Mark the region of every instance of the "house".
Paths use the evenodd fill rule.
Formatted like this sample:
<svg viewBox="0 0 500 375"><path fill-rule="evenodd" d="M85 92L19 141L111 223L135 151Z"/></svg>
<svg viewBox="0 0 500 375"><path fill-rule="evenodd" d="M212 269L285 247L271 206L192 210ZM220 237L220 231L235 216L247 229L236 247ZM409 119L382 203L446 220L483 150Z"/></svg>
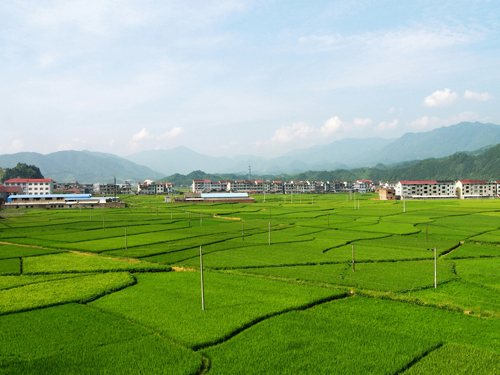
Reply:
<svg viewBox="0 0 500 375"><path fill-rule="evenodd" d="M379 189L379 199L382 200L396 200L395 189L391 188L385 188L383 189Z"/></svg>
<svg viewBox="0 0 500 375"><path fill-rule="evenodd" d="M1 201L5 202L9 196L17 195L22 194L22 187L20 186L0 186L0 201Z"/></svg>

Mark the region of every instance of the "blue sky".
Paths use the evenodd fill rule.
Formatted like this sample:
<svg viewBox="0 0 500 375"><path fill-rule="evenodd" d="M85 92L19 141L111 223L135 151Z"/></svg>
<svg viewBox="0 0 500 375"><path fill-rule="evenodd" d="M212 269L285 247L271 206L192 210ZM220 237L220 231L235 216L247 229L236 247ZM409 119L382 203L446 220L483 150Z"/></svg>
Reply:
<svg viewBox="0 0 500 375"><path fill-rule="evenodd" d="M229 156L245 154L273 157L293 149L328 143L345 138L397 137L407 132L419 132L464 121L500 122L500 6L498 1L362 1L288 1L202 0L198 1L108 0L14 0L3 4L0 13L0 118L3 134L0 140L0 154L27 151L46 153L69 149L108 152L123 156L147 149L169 149L182 145L204 154Z"/></svg>

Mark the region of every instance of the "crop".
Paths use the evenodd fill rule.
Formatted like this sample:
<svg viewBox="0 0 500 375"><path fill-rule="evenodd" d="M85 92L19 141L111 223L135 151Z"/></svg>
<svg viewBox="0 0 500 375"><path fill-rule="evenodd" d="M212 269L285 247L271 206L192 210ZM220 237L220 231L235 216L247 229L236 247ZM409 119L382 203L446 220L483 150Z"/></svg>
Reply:
<svg viewBox="0 0 500 375"><path fill-rule="evenodd" d="M316 303L322 300L335 298L346 293L341 290L312 287L278 282L256 278L215 273L205 273L205 293L206 311L201 310L200 274L193 272L174 272L158 274L145 274L137 275L138 284L134 286L92 302L89 306L122 316L145 325L188 347L195 348L217 343L233 335L244 328L267 317L295 308ZM126 302L132 300L137 302L133 304Z"/></svg>
<svg viewBox="0 0 500 375"><path fill-rule="evenodd" d="M118 260L92 255L69 253L63 253L34 257L30 257L25 259L23 264L24 274L58 273L79 272L89 272L96 271L100 272L119 271L139 272L162 271L170 271L169 267L137 261L134 262Z"/></svg>
<svg viewBox="0 0 500 375"><path fill-rule="evenodd" d="M468 346L453 344L446 344L423 358L414 365L407 371L403 373L406 375L414 375L427 374L446 375L450 373L450 369L453 368L453 373L458 375L463 374L488 375L500 372L500 354Z"/></svg>
<svg viewBox="0 0 500 375"><path fill-rule="evenodd" d="M110 315L100 313L88 308L75 304L59 306L0 317L1 330L0 335L0 372L11 374L37 374L46 373L57 374L80 373L159 373L194 374L201 366L201 359L198 354L173 344L141 327Z"/></svg>
<svg viewBox="0 0 500 375"><path fill-rule="evenodd" d="M19 258L16 258L12 259L6 259L0 260L0 275L6 275L19 274L20 272L21 267L20 260Z"/></svg>
<svg viewBox="0 0 500 375"><path fill-rule="evenodd" d="M0 314L24 311L70 302L89 301L116 290L118 290L135 283L135 279L128 273L123 272L121 273L112 273L89 275L85 275L81 277L53 280L32 284L25 285L0 291Z"/></svg>

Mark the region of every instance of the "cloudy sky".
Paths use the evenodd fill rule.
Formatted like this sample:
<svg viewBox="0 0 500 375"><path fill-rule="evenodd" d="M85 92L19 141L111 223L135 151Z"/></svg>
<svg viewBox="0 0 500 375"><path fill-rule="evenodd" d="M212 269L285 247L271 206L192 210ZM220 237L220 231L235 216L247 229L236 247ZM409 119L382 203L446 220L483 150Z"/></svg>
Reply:
<svg viewBox="0 0 500 375"><path fill-rule="evenodd" d="M169 149L182 145L204 154L230 156L241 154L276 156L295 148L329 143L348 137L376 137L393 138L408 132L419 132L464 121L500 122L500 6L497 0L404 1L332 0L299 1L259 0L13 0L2 3L0 11L0 118L1 125L0 154L27 151L46 153L69 149L108 152L123 156L147 149Z"/></svg>

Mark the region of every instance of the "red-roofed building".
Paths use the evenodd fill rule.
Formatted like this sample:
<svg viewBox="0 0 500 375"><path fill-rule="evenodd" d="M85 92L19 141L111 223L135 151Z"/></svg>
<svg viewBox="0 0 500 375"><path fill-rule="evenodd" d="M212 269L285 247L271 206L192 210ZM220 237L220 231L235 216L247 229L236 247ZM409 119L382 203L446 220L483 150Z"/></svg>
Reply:
<svg viewBox="0 0 500 375"><path fill-rule="evenodd" d="M455 185L455 181L437 181L433 180L431 181L400 181L396 184L395 191L396 197L399 199L451 199L456 198Z"/></svg>
<svg viewBox="0 0 500 375"><path fill-rule="evenodd" d="M483 180L460 180L456 182L456 193L458 197L462 199L481 198L494 198L497 194L497 183L495 182L488 183L487 181Z"/></svg>
<svg viewBox="0 0 500 375"><path fill-rule="evenodd" d="M9 196L23 194L22 187L20 186L0 186L0 201L5 201Z"/></svg>
<svg viewBox="0 0 500 375"><path fill-rule="evenodd" d="M10 179L4 182L4 186L8 187L17 186L21 187L23 191L22 193L26 195L42 195L53 194L53 179L35 179L17 178L13 178L15 179Z"/></svg>

